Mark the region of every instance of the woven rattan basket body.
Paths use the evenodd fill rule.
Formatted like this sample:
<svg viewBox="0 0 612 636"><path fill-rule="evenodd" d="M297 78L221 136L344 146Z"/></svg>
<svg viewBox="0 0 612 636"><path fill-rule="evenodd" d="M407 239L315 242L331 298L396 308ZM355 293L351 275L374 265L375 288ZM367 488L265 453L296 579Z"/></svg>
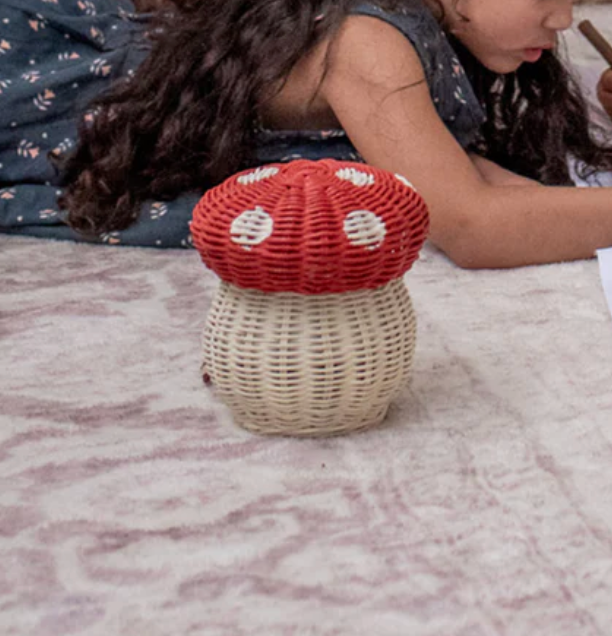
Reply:
<svg viewBox="0 0 612 636"><path fill-rule="evenodd" d="M204 329L204 372L209 375L222 400L228 405L237 424L256 433L301 436L331 435L364 429L379 423L385 416L391 401L408 382L415 347L416 323L411 301L403 280L399 279L376 289L337 294L309 295L290 293L265 293L222 282L215 298Z"/></svg>

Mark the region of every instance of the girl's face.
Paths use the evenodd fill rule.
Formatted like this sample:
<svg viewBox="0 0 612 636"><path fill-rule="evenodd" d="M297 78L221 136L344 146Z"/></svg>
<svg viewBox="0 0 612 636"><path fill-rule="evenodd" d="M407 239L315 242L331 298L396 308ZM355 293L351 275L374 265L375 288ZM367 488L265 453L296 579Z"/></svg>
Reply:
<svg viewBox="0 0 612 636"><path fill-rule="evenodd" d="M555 47L557 33L570 27L572 22L573 0L441 0L445 13L445 27L456 36L486 68L498 73L509 73L515 71L523 63L537 61L544 50Z"/></svg>

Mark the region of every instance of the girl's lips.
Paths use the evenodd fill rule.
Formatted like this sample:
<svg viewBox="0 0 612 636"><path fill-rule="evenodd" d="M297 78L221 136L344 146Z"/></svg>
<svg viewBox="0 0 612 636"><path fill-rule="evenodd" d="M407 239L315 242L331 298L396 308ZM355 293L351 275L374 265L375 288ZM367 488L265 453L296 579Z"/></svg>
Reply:
<svg viewBox="0 0 612 636"><path fill-rule="evenodd" d="M535 62L539 60L542 54L543 50L542 48L528 48L524 50L524 57L527 62Z"/></svg>

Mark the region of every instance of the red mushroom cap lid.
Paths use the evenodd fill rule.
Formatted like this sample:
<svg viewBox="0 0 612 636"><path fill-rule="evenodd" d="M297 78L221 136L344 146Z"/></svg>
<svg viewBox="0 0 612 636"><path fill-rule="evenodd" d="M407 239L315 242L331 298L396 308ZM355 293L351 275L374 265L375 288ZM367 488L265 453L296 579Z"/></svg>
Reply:
<svg viewBox="0 0 612 636"><path fill-rule="evenodd" d="M292 292L304 294L338 293L379 287L401 277L413 264L426 238L430 218L424 200L404 177L362 164L325 159L320 161L298 160L285 164L273 164L241 172L206 192L194 210L191 228L194 244L204 263L223 280L240 287L270 292Z"/></svg>

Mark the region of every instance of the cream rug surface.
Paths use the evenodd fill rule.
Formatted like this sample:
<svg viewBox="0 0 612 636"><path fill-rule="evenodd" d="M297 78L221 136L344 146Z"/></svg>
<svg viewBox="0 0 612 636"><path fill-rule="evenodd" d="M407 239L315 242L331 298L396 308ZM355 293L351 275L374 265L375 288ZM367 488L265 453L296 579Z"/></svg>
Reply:
<svg viewBox="0 0 612 636"><path fill-rule="evenodd" d="M0 635L9 636L608 636L612 629L612 327L595 260L505 271L462 272L429 246L406 278L419 320L414 379L381 428L350 437L313 441L257 438L237 428L199 376L201 330L217 281L200 263L197 253L56 243L0 236ZM585 50L585 72L595 75L596 56Z"/></svg>
<svg viewBox="0 0 612 636"><path fill-rule="evenodd" d="M193 252L104 247L0 236L0 632L5 636L57 636L296 635L459 636L526 635L585 636L609 634L612 612L612 326L594 261L493 272L462 272L430 247L406 278L420 322L413 384L392 409L385 426L363 434L319 441L258 438L238 429L199 378L200 333L216 282Z"/></svg>

